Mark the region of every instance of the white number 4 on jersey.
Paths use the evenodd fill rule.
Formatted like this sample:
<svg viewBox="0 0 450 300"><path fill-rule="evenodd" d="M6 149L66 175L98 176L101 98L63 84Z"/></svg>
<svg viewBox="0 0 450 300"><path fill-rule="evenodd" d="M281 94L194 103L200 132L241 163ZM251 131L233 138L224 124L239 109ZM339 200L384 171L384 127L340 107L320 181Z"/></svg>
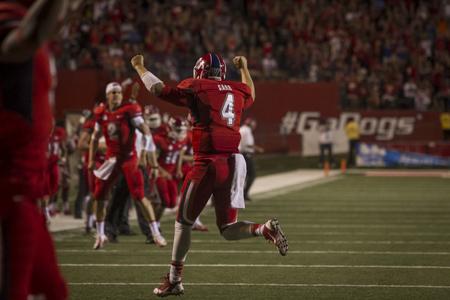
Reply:
<svg viewBox="0 0 450 300"><path fill-rule="evenodd" d="M222 119L226 120L227 124L227 126L233 126L235 118L234 107L234 95L231 93L227 93L221 110L221 115Z"/></svg>

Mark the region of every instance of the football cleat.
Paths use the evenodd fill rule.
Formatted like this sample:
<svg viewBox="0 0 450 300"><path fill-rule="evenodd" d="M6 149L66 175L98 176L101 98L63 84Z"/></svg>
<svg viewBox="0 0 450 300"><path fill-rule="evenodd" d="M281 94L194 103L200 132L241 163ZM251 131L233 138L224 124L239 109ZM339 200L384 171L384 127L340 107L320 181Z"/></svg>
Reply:
<svg viewBox="0 0 450 300"><path fill-rule="evenodd" d="M276 218L269 220L263 225L264 227L262 232L265 239L274 244L278 249L279 253L283 256L287 255L288 249L288 241L284 233L281 228L280 224Z"/></svg>
<svg viewBox="0 0 450 300"><path fill-rule="evenodd" d="M202 224L200 224L194 223L192 227L192 230L195 231L205 232L209 231L207 227L208 226L206 226Z"/></svg>
<svg viewBox="0 0 450 300"><path fill-rule="evenodd" d="M165 247L167 245L167 241L165 239L162 235L156 235L158 236L153 236L154 243L159 247Z"/></svg>
<svg viewBox="0 0 450 300"><path fill-rule="evenodd" d="M97 235L95 245L94 243L93 249L96 250L102 249L107 241L108 241L108 239L106 235Z"/></svg>
<svg viewBox="0 0 450 300"><path fill-rule="evenodd" d="M167 274L163 279L163 281L160 286L154 289L153 292L156 296L160 297L164 297L172 295L180 295L184 294L184 289L182 284L181 281L173 283L171 283L169 278L169 274Z"/></svg>
<svg viewBox="0 0 450 300"><path fill-rule="evenodd" d="M148 236L147 237L145 241L145 244L155 244L155 242L153 238L154 237L150 235Z"/></svg>

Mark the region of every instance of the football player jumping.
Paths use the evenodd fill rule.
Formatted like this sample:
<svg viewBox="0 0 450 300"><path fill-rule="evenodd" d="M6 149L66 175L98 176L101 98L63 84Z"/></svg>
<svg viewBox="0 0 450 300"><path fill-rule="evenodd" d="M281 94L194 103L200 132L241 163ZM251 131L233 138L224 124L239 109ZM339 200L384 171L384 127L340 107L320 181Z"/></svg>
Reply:
<svg viewBox="0 0 450 300"><path fill-rule="evenodd" d="M184 290L181 280L183 267L190 244L192 226L212 194L215 200L216 223L223 237L228 240L238 240L257 236L261 236L275 244L281 255L286 255L288 248L287 240L276 219L270 219L264 224L258 224L246 221L237 221L238 208L245 208L243 192L246 170L244 158L237 152L240 139L239 129L242 112L253 104L255 96L255 89L247 65L246 57L238 56L233 59L234 65L240 70L242 82L225 81L226 66L220 55L209 53L198 59L193 71L193 78L184 80L175 88L167 86L144 66L144 59L142 55L137 55L132 58L131 63L146 87L148 91L162 99L175 105L188 107L194 120L193 137L194 167L183 183L182 194L175 226L171 268L160 286L154 289L154 294L161 297L183 294Z"/></svg>
<svg viewBox="0 0 450 300"><path fill-rule="evenodd" d="M153 167L157 168L154 145L150 131L143 118L141 108L137 103L123 102L122 89L120 83L112 82L107 85L106 90L107 103L98 105L94 110L95 126L90 145L88 169L93 170L95 165L95 155L101 135L105 137L107 148L105 161L101 167L94 171L96 177L94 194L97 225L97 237L93 249L101 249L107 240L104 230L105 206L105 196L120 172L124 175L131 195L135 202L141 209L149 225L156 245L163 247L167 244L160 232L156 222L153 208L150 202L144 195L144 186L142 174L138 168L138 160L135 145L135 129L142 131L142 145L148 159Z"/></svg>

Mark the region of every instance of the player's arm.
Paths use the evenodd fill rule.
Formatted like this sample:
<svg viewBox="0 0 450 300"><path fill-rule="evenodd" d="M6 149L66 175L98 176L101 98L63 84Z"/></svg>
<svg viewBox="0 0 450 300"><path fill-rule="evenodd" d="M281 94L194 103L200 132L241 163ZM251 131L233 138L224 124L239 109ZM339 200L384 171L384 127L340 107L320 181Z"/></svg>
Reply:
<svg viewBox="0 0 450 300"><path fill-rule="evenodd" d="M183 159L183 162L193 162L194 160L194 156L192 155L185 154L187 153L185 152L182 159Z"/></svg>
<svg viewBox="0 0 450 300"><path fill-rule="evenodd" d="M132 123L134 127L142 133L142 148L143 153L141 153L141 157L143 157L146 164L148 163L152 169L158 169L158 165L156 155L156 146L153 139L151 132L147 124L143 120L142 116L139 116L132 119Z"/></svg>
<svg viewBox="0 0 450 300"><path fill-rule="evenodd" d="M138 74L146 87L148 91L156 96L158 96L161 94L164 87L165 86L163 82L146 68L144 65L144 59L142 55L136 55L131 59L131 64Z"/></svg>
<svg viewBox="0 0 450 300"><path fill-rule="evenodd" d="M95 165L94 161L95 159L95 155L98 149L99 140L101 136L101 132L100 127L98 123L96 123L94 129L94 130L91 136L89 150L89 157L88 168L89 170L93 170Z"/></svg>
<svg viewBox="0 0 450 300"><path fill-rule="evenodd" d="M165 101L166 101L178 106L189 106L189 100L192 95L188 89L172 88L167 86L157 77L144 66L144 59L142 55L136 55L132 58L131 63L133 67L136 71L140 77L146 88L149 92Z"/></svg>
<svg viewBox="0 0 450 300"><path fill-rule="evenodd" d="M0 61L7 62L22 62L30 58L37 49L41 46L43 42L56 32L58 26L58 22L64 18L69 0L37 0L31 7L16 29L12 30L5 38L1 44L0 51Z"/></svg>
<svg viewBox="0 0 450 300"><path fill-rule="evenodd" d="M184 147L183 149L181 149L180 153L177 160L176 175L177 178L181 178L183 177L182 168L182 164L184 160L184 157L186 150Z"/></svg>
<svg viewBox="0 0 450 300"><path fill-rule="evenodd" d="M255 89L254 84L252 78L248 69L247 60L244 56L236 56L233 60L234 65L240 70L241 76L241 81L247 85L250 89L253 100L255 100Z"/></svg>

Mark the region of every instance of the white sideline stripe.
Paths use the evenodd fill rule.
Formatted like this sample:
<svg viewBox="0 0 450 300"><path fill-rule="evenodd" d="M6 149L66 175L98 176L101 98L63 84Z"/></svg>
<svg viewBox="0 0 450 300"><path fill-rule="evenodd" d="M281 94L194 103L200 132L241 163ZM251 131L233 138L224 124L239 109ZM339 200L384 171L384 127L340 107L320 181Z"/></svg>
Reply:
<svg viewBox="0 0 450 300"><path fill-rule="evenodd" d="M440 285L393 285L371 284L332 284L310 283L312 284L304 283L293 283L289 284L267 283L199 283L184 283L183 281L183 285L190 286L240 286L283 287L338 287L361 288L412 288L435 289L450 289L450 286ZM151 283L153 282L139 283L116 282L110 283L100 282L96 283L92 282L79 282L77 283L69 283L69 285L74 286L149 286L158 285L161 283Z"/></svg>
<svg viewBox="0 0 450 300"><path fill-rule="evenodd" d="M450 252L439 252L405 251L351 251L329 250L303 250L292 250L287 253L292 254L340 254L363 255L434 255L443 256L450 255ZM275 254L279 251L257 250L190 250L189 253L212 254L212 253L217 254ZM59 253L129 253L131 252L127 250L104 250L96 251L84 249L67 249L56 251ZM171 250L134 250L133 253L167 253L172 252Z"/></svg>
<svg viewBox="0 0 450 300"><path fill-rule="evenodd" d="M405 265L285 265L281 264L277 265L265 264L187 264L186 267L208 267L215 268L213 267L222 268L251 268L255 267L260 268L357 268L362 269L366 268L383 269L450 269L450 266L441 266ZM81 264L63 263L58 266L65 267L169 267L169 264Z"/></svg>
<svg viewBox="0 0 450 300"><path fill-rule="evenodd" d="M333 172L335 173L330 174L330 177L317 177L317 178L298 183L291 183L284 186L279 187L275 187L271 190L266 190L254 193L250 192L250 196L252 196L256 201L274 197L305 189L314 186L332 182L342 178L339 173Z"/></svg>

